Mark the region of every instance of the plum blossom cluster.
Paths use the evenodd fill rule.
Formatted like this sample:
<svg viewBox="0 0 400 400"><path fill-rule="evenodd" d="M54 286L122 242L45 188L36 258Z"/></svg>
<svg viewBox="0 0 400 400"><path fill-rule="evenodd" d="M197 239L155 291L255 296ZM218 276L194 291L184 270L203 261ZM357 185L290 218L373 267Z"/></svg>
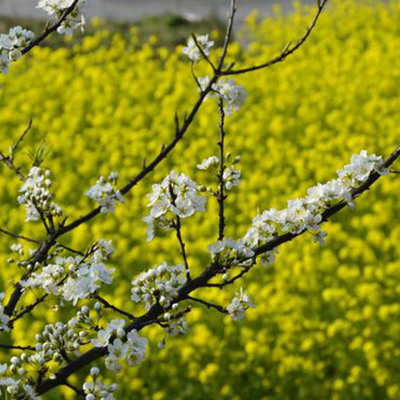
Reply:
<svg viewBox="0 0 400 400"><path fill-rule="evenodd" d="M212 93L207 97L214 98L221 98L223 102L224 112L229 116L231 116L233 112L237 112L241 107L244 103L247 97L247 94L241 85L236 84L233 80L229 78L224 78L226 79L221 79L212 86ZM207 76L202 78L198 78L198 83L201 91L203 91L207 88L210 83L210 78Z"/></svg>
<svg viewBox="0 0 400 400"><path fill-rule="evenodd" d="M192 36L188 40L187 46L182 49L183 54L185 54L191 61L196 62L200 60L203 56L202 51L208 57L210 50L213 46L214 42L209 40L209 34L196 37L196 41ZM202 53L199 48L200 46ZM197 40L197 45L196 43Z"/></svg>
<svg viewBox="0 0 400 400"><path fill-rule="evenodd" d="M85 5L85 0L79 0L77 4L74 9L62 23L57 30L58 34L72 36L74 30L80 28L82 29L85 23L85 19L82 13L83 6ZM38 4L37 8L44 10L47 14L56 20L60 19L67 10L73 5L75 0L40 0Z"/></svg>
<svg viewBox="0 0 400 400"><path fill-rule="evenodd" d="M0 333L4 331L8 331L10 330L8 325L9 321L9 316L4 313L4 310L3 301L5 297L5 295L4 293L0 293Z"/></svg>
<svg viewBox="0 0 400 400"><path fill-rule="evenodd" d="M138 365L145 359L145 354L148 341L144 338L139 335L136 330L131 330L126 336L126 342L124 342L119 338L114 339L114 341L108 345L107 349L108 351L108 356L105 361L105 364L107 368L115 372L120 372L122 368L119 362L126 358L129 366Z"/></svg>
<svg viewBox="0 0 400 400"><path fill-rule="evenodd" d="M93 255L87 258L80 256L63 258L59 256L56 260L55 264L50 264L43 267L40 273L34 273L21 284L26 288L40 288L44 290L49 294L59 296L66 301L72 301L74 305L80 300L88 297L104 284L110 285L113 279L112 274L116 269L109 268L103 263L111 257L113 251L110 241L100 240L97 244Z"/></svg>
<svg viewBox="0 0 400 400"><path fill-rule="evenodd" d="M110 340L113 335L115 335L120 338L125 338L125 329L124 331L125 321L123 320L118 320L114 319L109 322L106 328L98 330L96 338L91 339L91 343L96 347L104 347L108 346Z"/></svg>
<svg viewBox="0 0 400 400"><path fill-rule="evenodd" d="M34 37L33 32L24 29L19 26L10 29L8 34L0 34L0 73L7 73L11 63L18 60L22 56L22 51L31 41Z"/></svg>
<svg viewBox="0 0 400 400"><path fill-rule="evenodd" d="M208 250L212 255L215 258L221 263L225 265L234 266L242 266L251 265L252 261L252 258L255 254L251 247L247 246L244 240L240 239L236 240L229 238L224 238L223 240L219 240L214 244L208 245Z"/></svg>
<svg viewBox="0 0 400 400"><path fill-rule="evenodd" d="M235 294L235 296L229 306L227 307L227 311L231 317L235 321L239 321L243 319L245 315L245 311L250 307L254 308L255 306L253 305L249 296L241 287L240 291Z"/></svg>
<svg viewBox="0 0 400 400"><path fill-rule="evenodd" d="M7 370L8 368L8 364L0 364L0 398L3 398L2 393L4 393L4 398L9 398L13 399L15 398L19 398L27 400L35 400L39 399L35 392L34 388L29 384L27 379L23 379L26 372L23 368L19 368L17 372L21 379L16 379L6 375ZM10 370L14 371L17 369L16 364L11 363ZM14 358L10 359L15 362L17 360ZM12 375L15 376L15 372L12 372Z"/></svg>
<svg viewBox="0 0 400 400"><path fill-rule="evenodd" d="M117 201L124 204L124 200L120 191L116 189L116 186L119 176L117 172L113 172L107 177L109 178L100 177L94 186L93 186L84 194L86 195L100 204L102 213L111 212L115 212L114 207Z"/></svg>
<svg viewBox="0 0 400 400"><path fill-rule="evenodd" d="M135 302L143 302L146 308L149 309L154 303L158 302L165 308L169 307L178 294L179 289L186 283L187 279L186 273L188 272L183 265L169 266L165 262L160 265L140 274L137 278L132 281L131 299Z"/></svg>
<svg viewBox="0 0 400 400"><path fill-rule="evenodd" d="M20 190L21 195L18 198L18 202L26 207L26 221L37 221L41 216L50 218L60 216L62 215L62 211L60 207L53 202L53 197L49 190L52 184L50 177L51 174L49 170L44 171L39 167L34 166L30 170L28 175L23 185Z"/></svg>
<svg viewBox="0 0 400 400"><path fill-rule="evenodd" d="M384 165L382 158L373 154L369 156L364 149L360 154L356 154L351 157L351 162L342 169L337 172L339 177L324 184L319 184L307 190L307 197L288 201L288 207L282 210L272 209L265 211L254 218L252 226L247 233L244 240L250 247L255 248L261 243L267 243L275 238L278 234L289 232L295 234L299 234L306 230L312 231L316 232L315 241L321 243L327 234L320 231L320 225L323 220L322 213L336 202L341 201L345 201L350 207L354 207L352 190L358 187L366 181L372 172L375 172L385 176L388 172Z"/></svg>
<svg viewBox="0 0 400 400"><path fill-rule="evenodd" d="M189 327L186 320L184 316L179 317L181 318L174 319L167 323L165 329L166 333L170 336L184 335L188 332L189 328Z"/></svg>
<svg viewBox="0 0 400 400"><path fill-rule="evenodd" d="M33 400L40 399L31 385L33 381L33 377L28 375L28 367L36 373L42 370L42 374L48 370L46 366L49 362L62 363L68 361L68 353L76 354L83 343L87 332L82 332L76 333L66 325L58 321L55 325L47 325L41 334L36 335L37 343L33 354L22 353L20 357L11 357L9 370L12 377L6 377L5 374L8 368L7 364L0 365L0 398L3 388L7 393L6 398Z"/></svg>
<svg viewBox="0 0 400 400"><path fill-rule="evenodd" d="M66 355L69 353L77 353L83 343L87 334L84 330L78 334L71 328L68 325L58 322L52 326L51 324L47 325L41 334L36 335L37 344L36 345L36 353L25 360L31 363L37 362L41 366L51 361L61 363L68 360Z"/></svg>
<svg viewBox="0 0 400 400"><path fill-rule="evenodd" d="M84 383L83 388L85 395L85 400L115 400L114 393L118 389L118 385L114 384L108 385L103 384L98 377L100 372L96 366L90 369L90 373L92 380Z"/></svg>
<svg viewBox="0 0 400 400"><path fill-rule="evenodd" d="M173 218L177 217L182 218L188 218L198 211L203 213L205 209L206 198L201 195L201 187L184 174L178 174L173 170L160 184L156 184L152 186L153 192L147 196L150 201L148 205L151 208L150 213L144 220L148 225L147 233L149 242L154 238L156 228L167 229L173 227Z"/></svg>
<svg viewBox="0 0 400 400"><path fill-rule="evenodd" d="M240 157L236 157L230 167L225 168L222 176L224 184L224 188L227 190L231 190L235 186L239 186L241 183L240 179L241 175L241 171L236 169L235 166L240 160ZM206 171L209 170L215 172L218 177L219 171L219 158L215 156L212 156L202 161L202 163L197 165L197 169Z"/></svg>

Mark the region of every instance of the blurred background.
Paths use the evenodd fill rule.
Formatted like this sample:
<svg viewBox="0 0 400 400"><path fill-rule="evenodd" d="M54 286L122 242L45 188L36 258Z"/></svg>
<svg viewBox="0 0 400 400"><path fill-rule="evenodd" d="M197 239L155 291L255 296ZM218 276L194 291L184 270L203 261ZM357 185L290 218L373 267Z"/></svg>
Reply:
<svg viewBox="0 0 400 400"><path fill-rule="evenodd" d="M399 175L389 175L358 200L356 210L345 210L324 227L328 233L325 246L316 246L310 234L282 247L275 263L268 268L256 267L240 282L224 291L195 293L209 301L226 307L242 284L256 305L240 324L203 307L195 307L188 317L188 336L168 337L165 350L157 346L166 336L158 326L142 330L149 341L148 357L139 367L125 368L123 375L108 374L102 361L97 364L106 383L119 382L118 400L400 400L400 182ZM210 58L217 62L224 33L224 16L230 0L88 0L88 16L99 15L86 28L67 41L57 36L16 63L7 74L0 76L0 149L6 151L23 132L30 118L34 124L15 159L25 172L31 164L32 155L46 153L43 167L51 169L57 202L72 221L94 205L84 193L100 177L119 170L122 185L142 170L143 157L151 161L159 152L162 143L169 143L174 133L174 112L182 116L198 98L198 89L191 73L190 62L182 55L182 45L191 33L209 33L216 43ZM400 142L400 0L331 0L309 41L292 57L272 68L234 78L249 93L243 108L227 120L227 151L241 156L242 185L231 192L227 200L227 237L242 238L258 210L285 207L287 200L306 195L308 187L333 179L354 153L366 150L386 157ZM181 262L176 238L168 232L147 244L144 218L148 213L146 194L172 170L184 172L201 185L215 185L214 179L195 168L204 159L216 153L218 137L216 104L209 98L188 133L172 155L128 196L125 205L62 238L63 244L83 251L99 238L112 239L116 252L110 265L116 269L114 283L101 291L106 300L139 316L144 311L130 300L131 280L141 272L164 261L174 265ZM287 43L298 41L314 16L317 0L291 4L287 1L239 0L239 17L227 63L236 62L238 67L260 64L280 53ZM216 202L209 198L207 212L186 221L183 228L193 275L199 274L210 261L207 245L215 242L218 214ZM25 214L16 202L21 182L0 164L0 227L41 240L41 226L25 222ZM55 310L55 299L36 309L30 318L20 320L13 333L2 334L1 339L6 344L32 345L45 323L70 320L77 312L68 304ZM17 23L39 33L44 27L43 14L34 9L38 0L0 0L0 33ZM0 290L9 294L20 273L15 264L8 264L14 239L0 235ZM76 400L76 394L67 388L45 395L44 400ZM198 77L210 74L209 65L202 61L194 67ZM70 381L80 387L89 371L84 370ZM22 306L28 306L40 292L26 295ZM11 356L1 351L0 363L6 362ZM116 317L106 312L102 323ZM93 300L78 304L93 307ZM32 246L23 244L27 255Z"/></svg>
<svg viewBox="0 0 400 400"><path fill-rule="evenodd" d="M176 14L188 17L194 19L199 19L212 17L225 18L230 1L226 0L156 0L89 0L87 7L87 14L89 17L98 16L112 19L120 21L136 21L142 18L156 15L171 14ZM43 18L43 13L35 9L36 0L0 0L0 15L11 17L28 17ZM291 0L246 0L244 1L239 1L238 22L242 21L253 9L258 9L263 14L267 14L271 12L271 7L278 2L287 13L293 8ZM307 4L315 3L315 1L309 0L303 0L302 3Z"/></svg>

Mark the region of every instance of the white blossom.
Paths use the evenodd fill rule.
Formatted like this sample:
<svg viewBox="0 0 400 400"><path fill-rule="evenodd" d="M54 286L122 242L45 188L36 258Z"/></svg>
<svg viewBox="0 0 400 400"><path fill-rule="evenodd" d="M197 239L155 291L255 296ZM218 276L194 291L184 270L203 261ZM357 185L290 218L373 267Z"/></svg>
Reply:
<svg viewBox="0 0 400 400"><path fill-rule="evenodd" d="M72 301L74 305L80 300L88 297L104 284L112 284L114 268L109 268L103 263L110 258L113 253L110 241L100 240L97 244L96 250L90 258L85 259L81 256L64 258L60 257L57 258L55 264L50 264L42 268L40 272L33 272L30 277L21 283L25 288L40 288L44 290L49 294L60 296L67 301ZM62 286L60 283L64 276L66 277ZM68 273L68 276L64 275Z"/></svg>
<svg viewBox="0 0 400 400"><path fill-rule="evenodd" d="M208 245L208 251L221 262L229 263L232 266L244 266L250 264L255 253L242 239L236 240L229 238L224 238L223 240L219 240L214 244Z"/></svg>
<svg viewBox="0 0 400 400"><path fill-rule="evenodd" d="M130 366L136 365L140 365L141 362L145 359L145 355L148 342L146 338L141 337L136 330L133 330L127 334L127 342L129 345L128 356L127 361Z"/></svg>
<svg viewBox="0 0 400 400"><path fill-rule="evenodd" d="M126 339L125 344L120 338L114 339L113 343L108 345L107 349L108 351L108 355L105 362L107 368L116 372L119 372L121 369L120 361L127 357L128 364L131 366L135 365L139 365L145 358L145 354L148 341L144 338L139 335L136 330L132 330L132 331L128 333Z"/></svg>
<svg viewBox="0 0 400 400"><path fill-rule="evenodd" d="M255 307L251 302L250 298L246 292L245 293L241 287L240 291L235 294L235 296L230 304L227 308L227 310L229 314L234 321L239 321L243 319L245 314L245 311L250 307L254 308Z"/></svg>
<svg viewBox="0 0 400 400"><path fill-rule="evenodd" d="M324 184L320 183L307 190L307 197L293 200L289 200L286 208L282 210L271 209L263 212L254 218L252 226L245 235L244 242L249 246L254 249L261 243L267 243L271 241L280 234L285 233L299 234L307 230L316 231L314 241L323 244L326 233L320 231L323 218L323 212L330 207L336 202L344 201L352 208L354 205L352 194L352 190L364 183L373 172L383 175L389 172L384 166L383 158L373 154L369 156L364 149L360 154L356 154L351 157L351 162L342 169L337 172L339 177ZM274 255L270 253L267 258Z"/></svg>
<svg viewBox="0 0 400 400"><path fill-rule="evenodd" d="M82 13L83 6L85 5L85 0L80 0L74 9L63 22L57 30L58 33L62 35L64 34L70 36L72 35L74 30L80 28L82 29L85 23L85 19ZM55 19L59 19L67 9L73 5L74 0L40 0L37 8L42 9L50 16Z"/></svg>
<svg viewBox="0 0 400 400"><path fill-rule="evenodd" d="M238 170L233 166L230 168L226 168L223 174L223 178L224 184L226 190L230 190L235 186L239 186L241 182L240 181L241 172Z"/></svg>
<svg viewBox="0 0 400 400"><path fill-rule="evenodd" d="M0 73L7 73L10 65L13 61L17 61L22 55L22 51L31 41L34 37L33 32L24 29L19 26L10 29L8 34L0 34Z"/></svg>
<svg viewBox="0 0 400 400"><path fill-rule="evenodd" d="M114 384L108 385L103 384L97 377L98 373L95 375L91 373L93 381L85 382L83 386L83 390L86 396L85 399L88 400L114 400L115 398L113 394L117 389L118 385ZM91 372L94 369L92 368Z"/></svg>
<svg viewBox="0 0 400 400"><path fill-rule="evenodd" d="M5 297L5 295L4 293L0 293L0 333L3 331L7 331L7 333L10 329L8 325L10 317L4 313L4 310L3 301Z"/></svg>
<svg viewBox="0 0 400 400"><path fill-rule="evenodd" d="M173 320L167 324L166 331L169 336L185 335L188 332L189 328L186 320L184 316L181 317Z"/></svg>
<svg viewBox="0 0 400 400"><path fill-rule="evenodd" d="M112 172L108 178L100 177L96 183L97 184L93 186L84 194L86 195L100 204L102 213L109 212L115 212L114 207L117 201L124 204L124 200L119 190L116 189L116 185L118 177L118 173Z"/></svg>
<svg viewBox="0 0 400 400"><path fill-rule="evenodd" d="M41 168L33 166L30 170L28 176L20 190L21 195L17 198L20 204L25 206L27 215L26 221L35 221L39 220L41 214L45 217L60 216L62 215L62 211L60 207L52 201L53 197L49 190L52 184L49 178L50 172L46 171L44 174Z"/></svg>
<svg viewBox="0 0 400 400"><path fill-rule="evenodd" d="M150 211L150 215L143 219L148 225L148 241L154 237L154 228L169 229L172 222L171 218L175 216L182 218L187 218L191 216L197 211L201 212L205 211L206 198L200 194L200 188L197 184L184 174L179 175L173 170L161 183L153 185L153 189L152 193L148 195Z"/></svg>
<svg viewBox="0 0 400 400"><path fill-rule="evenodd" d="M188 40L187 46L182 49L183 54L184 54L191 60L195 62L201 59L202 55L192 36ZM196 36L196 39L198 44L203 51L206 56L208 56L210 49L214 46L214 42L209 40L209 35Z"/></svg>
<svg viewBox="0 0 400 400"><path fill-rule="evenodd" d="M215 83L212 87L212 92L208 96L211 98L217 98L221 97L223 101L224 109L225 113L230 117L234 111L238 111L245 101L247 96L247 94L241 85L237 85L232 79L228 78L226 79L221 79ZM202 78L198 78L198 83L200 87L200 90L204 91L209 84L210 80L208 76Z"/></svg>
<svg viewBox="0 0 400 400"><path fill-rule="evenodd" d="M178 295L178 291L187 281L186 273L188 272L183 265L169 266L164 261L164 263L141 274L137 278L132 281L131 299L135 302L143 302L148 310L152 305L158 301L163 307L168 307L177 296Z"/></svg>
<svg viewBox="0 0 400 400"><path fill-rule="evenodd" d="M214 167L218 166L219 162L219 161L218 157L214 156L212 156L202 161L202 163L197 165L197 168L200 170L207 170L213 167Z"/></svg>

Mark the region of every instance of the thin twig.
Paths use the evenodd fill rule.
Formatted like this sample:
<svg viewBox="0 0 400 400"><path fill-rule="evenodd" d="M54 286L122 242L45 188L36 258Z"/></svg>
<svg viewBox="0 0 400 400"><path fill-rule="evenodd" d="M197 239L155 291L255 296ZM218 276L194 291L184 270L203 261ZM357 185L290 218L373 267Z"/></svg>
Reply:
<svg viewBox="0 0 400 400"><path fill-rule="evenodd" d="M201 299L190 296L187 296L187 299L192 301L197 302L207 307L208 308L213 308L222 313L226 314L228 313L226 309L223 307L219 305L212 303L206 301Z"/></svg>
<svg viewBox="0 0 400 400"><path fill-rule="evenodd" d="M43 295L34 302L25 308L9 321L9 324L12 326L13 323L20 319L24 316L29 313L40 304L44 302L48 296L47 292L46 294Z"/></svg>
<svg viewBox="0 0 400 400"><path fill-rule="evenodd" d="M203 57L211 67L215 74L216 71L216 68L205 52L201 45L198 42L196 35L192 33L192 37L196 46Z"/></svg>
<svg viewBox="0 0 400 400"><path fill-rule="evenodd" d="M225 71L221 71L221 75L235 75L242 74L259 70L273 65L283 61L289 56L295 52L304 44L311 34L317 23L328 0L323 0L319 3L317 12L303 37L292 47L288 46L287 45L281 54L269 61L259 65L235 70L230 69Z"/></svg>
<svg viewBox="0 0 400 400"><path fill-rule="evenodd" d="M65 250L66 250L72 253L79 255L84 256L84 253L80 251L76 250L75 250L72 248L60 243L61 242L57 242L57 245Z"/></svg>
<svg viewBox="0 0 400 400"><path fill-rule="evenodd" d="M18 147L25 137L30 130L32 126L33 120L31 119L28 123L28 125L23 133L17 141L11 148L10 152L11 154L9 155L12 155L17 151Z"/></svg>
<svg viewBox="0 0 400 400"><path fill-rule="evenodd" d="M82 389L79 389L68 382L66 380L63 384L63 386L65 386L69 388L74 391L77 395L83 398L86 398L86 394L85 393Z"/></svg>
<svg viewBox="0 0 400 400"><path fill-rule="evenodd" d="M176 221L176 223L172 226L175 228L177 237L178 240L181 248L181 255L183 259L186 271L187 271L186 275L188 280L192 279L191 278L189 266L186 252L185 243L183 240L181 232L181 220L179 216L177 216Z"/></svg>
<svg viewBox="0 0 400 400"><path fill-rule="evenodd" d="M218 105L220 116L220 122L219 126L220 130L220 138L218 144L220 151L220 161L218 177L219 181L219 187L218 194L217 198L219 206L219 232L218 239L223 241L224 235L225 223L224 206L224 202L226 198L224 191L224 174L226 166L225 165L225 155L224 151L225 133L224 125L225 123L225 119L224 102L222 97L220 95Z"/></svg>
<svg viewBox="0 0 400 400"><path fill-rule="evenodd" d="M217 68L217 72L220 73L222 70L224 63L226 57L228 52L228 48L232 37L233 25L237 9L236 6L236 0L231 0L230 12L227 29L222 52L219 63Z"/></svg>
<svg viewBox="0 0 400 400"><path fill-rule="evenodd" d="M39 241L20 235L15 234L4 229L0 228L0 233L2 233L11 237L18 240L23 240L32 243L38 244L39 242Z"/></svg>
<svg viewBox="0 0 400 400"><path fill-rule="evenodd" d="M92 297L94 298L104 305L104 307L111 309L122 315L123 315L131 320L135 320L135 316L134 315L119 308L113 305L97 294L96 294Z"/></svg>
<svg viewBox="0 0 400 400"><path fill-rule="evenodd" d="M0 348L13 350L30 351L36 351L35 347L29 346L18 346L10 345L0 344Z"/></svg>

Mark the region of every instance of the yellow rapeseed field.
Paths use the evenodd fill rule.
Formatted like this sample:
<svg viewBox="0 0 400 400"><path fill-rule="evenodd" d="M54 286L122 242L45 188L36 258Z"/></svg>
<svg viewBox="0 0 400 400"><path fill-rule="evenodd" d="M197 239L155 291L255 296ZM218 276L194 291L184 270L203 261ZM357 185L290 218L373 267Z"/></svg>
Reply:
<svg viewBox="0 0 400 400"><path fill-rule="evenodd" d="M354 211L344 210L328 224L326 246L316 246L310 234L282 247L273 268L256 267L242 283L257 305L241 324L203 308L195 308L188 317L190 332L186 337L170 338L162 351L156 346L164 336L160 328L144 329L152 344L146 361L121 375L118 399L175 400L317 400L400 399L400 176L392 175L384 178L359 200ZM227 121L227 147L232 154L242 156L243 184L228 197L227 236L241 237L259 208L283 207L288 199L304 195L308 186L334 178L336 170L348 162L351 155L364 149L387 157L400 140L400 1L391 1L387 6L378 1L342 0L330 4L308 43L295 56L270 69L237 78L249 94L243 109ZM53 171L56 200L73 219L95 206L83 193L102 175L119 170L122 184L140 171L144 158L151 159L174 134L174 113L188 111L199 94L180 48L173 51L158 47L155 39L140 47L133 29L129 41L117 34L109 34L99 23L97 33L70 49L36 49L31 56L14 65L8 75L0 77L0 147L5 150L21 133L31 117L35 124L16 161L28 167L28 154L44 144L48 152L44 165ZM102 237L113 240L115 248L115 280L104 296L126 309L140 312L130 299L130 280L139 272L165 260L172 263L179 261L179 247L172 233L146 244L146 193L172 169L186 173L199 183L210 181L195 165L217 152L218 116L215 102L208 100L190 131L167 161L129 195L125 205L119 205L115 214L102 215L63 239L63 243L81 249ZM258 23L256 14L250 17L241 43L250 43L247 49L235 42L231 48L231 59L242 65L255 64L279 52L286 43L301 36L311 17L310 10L297 5L295 15L270 18ZM208 264L207 244L215 242L217 230L217 205L209 199L208 212L185 222L184 229L190 263L197 273ZM0 166L0 227L38 238L44 234L36 223L25 224L25 212L17 203L19 182L11 173ZM66 306L55 313L50 303L35 310L33 319L18 323L12 335L19 344L32 343L32 336L45 321L67 320L70 312ZM12 240L0 236L3 251L0 257L1 287L10 288L10 282L19 278L15 269L5 263ZM240 284L225 291L211 290L203 296L226 306ZM70 390L46 395L50 399L71 398ZM207 64L196 67L199 76L207 73Z"/></svg>

